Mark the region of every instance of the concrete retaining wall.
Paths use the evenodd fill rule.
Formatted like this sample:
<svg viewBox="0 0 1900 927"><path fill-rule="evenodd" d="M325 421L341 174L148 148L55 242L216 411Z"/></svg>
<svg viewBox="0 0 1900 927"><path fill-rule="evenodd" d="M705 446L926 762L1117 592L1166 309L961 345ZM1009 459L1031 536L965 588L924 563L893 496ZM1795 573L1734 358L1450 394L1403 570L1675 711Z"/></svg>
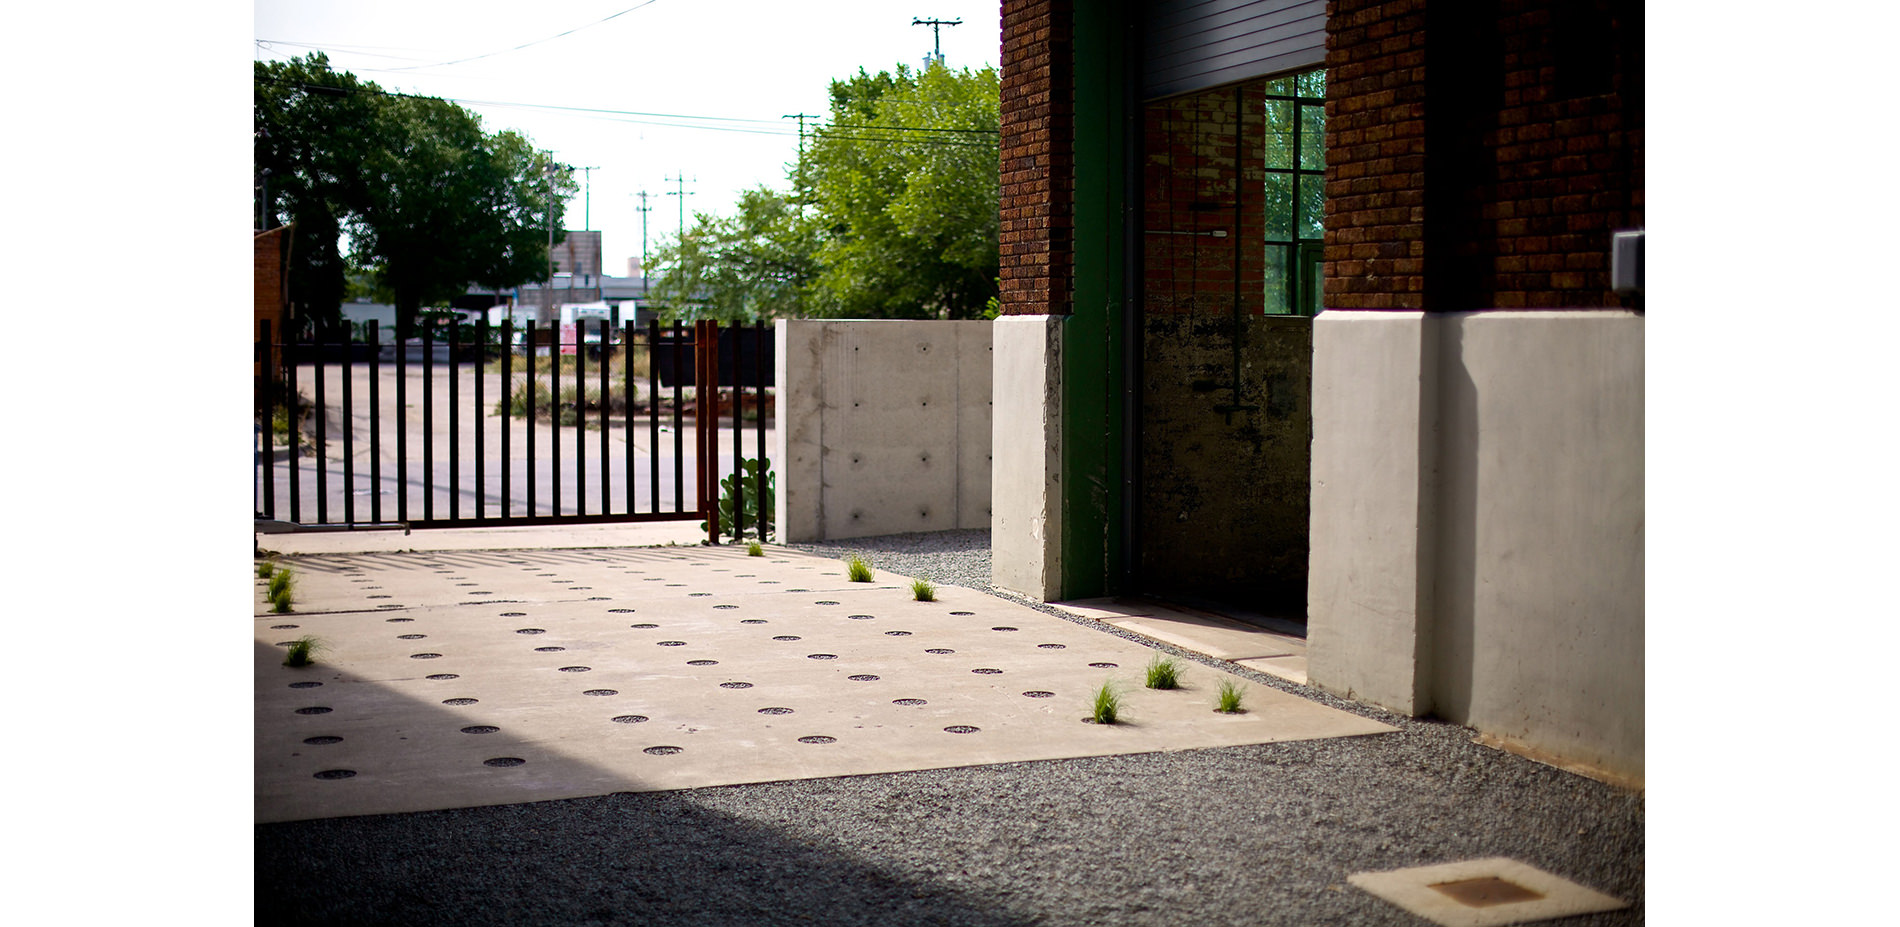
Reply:
<svg viewBox="0 0 1900 927"><path fill-rule="evenodd" d="M991 434L991 322L863 320L781 320L776 323L777 429L771 460L778 475L777 518L785 540L793 542L990 526Z"/></svg>
<svg viewBox="0 0 1900 927"><path fill-rule="evenodd" d="M1316 320L1311 575L1309 594L1309 679L1323 688L1413 714L1435 714L1542 757L1641 782L1644 768L1644 542L1644 317L1621 309L1424 314L1411 312L1325 312Z"/></svg>

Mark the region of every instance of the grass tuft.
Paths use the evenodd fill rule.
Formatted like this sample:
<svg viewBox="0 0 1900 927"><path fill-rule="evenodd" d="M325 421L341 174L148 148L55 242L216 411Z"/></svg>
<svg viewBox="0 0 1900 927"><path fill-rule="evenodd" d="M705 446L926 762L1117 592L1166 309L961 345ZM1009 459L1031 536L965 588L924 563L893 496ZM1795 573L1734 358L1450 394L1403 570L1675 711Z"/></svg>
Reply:
<svg viewBox="0 0 1900 927"><path fill-rule="evenodd" d="M1093 696L1090 716L1087 720L1100 724L1116 724L1121 706L1121 697L1114 687L1111 679L1103 683Z"/></svg>
<svg viewBox="0 0 1900 927"><path fill-rule="evenodd" d="M271 579L274 573L276 568L274 563L267 560L258 562L256 569L256 576L261 579Z"/></svg>
<svg viewBox="0 0 1900 927"><path fill-rule="evenodd" d="M1242 703L1245 692L1245 686L1231 676L1221 680L1218 690L1215 710L1224 713L1243 713Z"/></svg>
<svg viewBox="0 0 1900 927"><path fill-rule="evenodd" d="M1156 654L1146 668L1146 687L1153 689L1173 690L1177 688L1184 673L1183 668L1177 659Z"/></svg>
<svg viewBox="0 0 1900 927"><path fill-rule="evenodd" d="M753 541L747 544L747 555L753 557L760 557L765 556L761 542Z"/></svg>
<svg viewBox="0 0 1900 927"><path fill-rule="evenodd" d="M846 558L847 574L851 582L872 582L874 575L871 564L860 555L854 554Z"/></svg>
<svg viewBox="0 0 1900 927"><path fill-rule="evenodd" d="M312 635L305 635L290 643L284 665L292 667L300 667L309 665L314 662L314 654L327 648L322 640Z"/></svg>
<svg viewBox="0 0 1900 927"><path fill-rule="evenodd" d="M911 589L916 601L923 602L930 602L935 601L935 587L929 582L923 579L914 579L911 584Z"/></svg>
<svg viewBox="0 0 1900 927"><path fill-rule="evenodd" d="M274 604L281 598L288 603L296 581L293 572L288 568L278 568L270 575L267 596ZM288 611L287 607L278 610Z"/></svg>

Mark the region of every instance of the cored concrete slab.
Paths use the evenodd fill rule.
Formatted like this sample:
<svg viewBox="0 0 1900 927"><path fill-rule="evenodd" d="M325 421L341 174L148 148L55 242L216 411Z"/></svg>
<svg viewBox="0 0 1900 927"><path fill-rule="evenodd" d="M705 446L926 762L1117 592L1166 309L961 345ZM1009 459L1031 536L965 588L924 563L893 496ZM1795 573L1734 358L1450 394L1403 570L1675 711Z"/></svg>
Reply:
<svg viewBox="0 0 1900 927"><path fill-rule="evenodd" d="M1305 640L1197 610L1132 599L1103 598L1053 603L1058 608L1219 659L1251 665L1248 661L1275 661L1256 668L1284 676L1294 671L1304 680Z"/></svg>
<svg viewBox="0 0 1900 927"><path fill-rule="evenodd" d="M426 810L638 791L1369 734L1393 728L1263 686L1247 685L1244 715L1213 711L1220 671L1190 666L1181 690L1142 689L1141 672L1153 650L977 591L945 586L934 603L914 602L907 578L880 572L872 584L850 583L838 562L770 547L767 557L748 557L742 548L394 552L285 558L300 579L296 612L268 613L259 581L255 627L255 813L259 822ZM1093 692L1106 681L1123 693L1123 724L1083 723ZM285 668L280 645L308 633L328 644L315 667Z"/></svg>
<svg viewBox="0 0 1900 927"><path fill-rule="evenodd" d="M1353 874L1347 879L1351 884L1444 927L1497 927L1626 908L1628 903L1509 858L1488 858L1382 872Z"/></svg>

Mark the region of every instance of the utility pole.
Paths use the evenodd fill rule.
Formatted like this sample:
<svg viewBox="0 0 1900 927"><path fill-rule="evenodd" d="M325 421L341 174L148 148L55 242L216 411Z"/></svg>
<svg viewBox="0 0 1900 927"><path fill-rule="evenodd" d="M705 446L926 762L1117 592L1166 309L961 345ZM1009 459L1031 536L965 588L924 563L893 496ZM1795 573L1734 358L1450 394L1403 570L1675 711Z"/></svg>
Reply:
<svg viewBox="0 0 1900 927"><path fill-rule="evenodd" d="M591 170L601 168L598 166L586 166L572 169L578 169L584 171L584 230L591 230Z"/></svg>
<svg viewBox="0 0 1900 927"><path fill-rule="evenodd" d="M934 19L926 20L919 18L914 18L912 26L927 25L933 28L933 57L937 64L942 64L943 58L940 47L940 27L945 26L961 25L961 19L947 21Z"/></svg>
<svg viewBox="0 0 1900 927"><path fill-rule="evenodd" d="M814 115L802 113L785 115L781 118L797 119L799 127L798 159L795 180L795 190L801 215L803 214L806 199L804 184L805 173L803 159L803 155L805 143L805 119L810 118L818 118Z"/></svg>
<svg viewBox="0 0 1900 927"><path fill-rule="evenodd" d="M643 279L647 276L648 256L648 237L647 214L653 210L647 203L649 192L642 190L635 194L641 201L641 205L635 208L641 215L642 230L641 249L641 275Z"/></svg>
<svg viewBox="0 0 1900 927"><path fill-rule="evenodd" d="M685 196L694 195L694 192L684 191L684 183L688 181L683 175L665 178L667 182L677 183L680 188L676 191L666 191L666 195L680 197L679 216L679 238L683 243L684 227L684 216Z"/></svg>

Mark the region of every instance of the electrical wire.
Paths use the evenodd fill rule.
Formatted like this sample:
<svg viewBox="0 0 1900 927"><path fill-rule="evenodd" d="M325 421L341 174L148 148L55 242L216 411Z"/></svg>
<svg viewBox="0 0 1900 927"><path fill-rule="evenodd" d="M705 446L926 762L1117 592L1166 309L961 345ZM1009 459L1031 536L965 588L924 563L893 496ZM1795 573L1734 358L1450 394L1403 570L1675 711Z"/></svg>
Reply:
<svg viewBox="0 0 1900 927"><path fill-rule="evenodd" d="M596 21L541 39L525 43L509 48L483 54L438 63L386 69L392 71L402 71L436 67L442 67L496 56L524 49L558 39L601 24L626 14L651 5L659 0L648 0L635 6L615 13Z"/></svg>

